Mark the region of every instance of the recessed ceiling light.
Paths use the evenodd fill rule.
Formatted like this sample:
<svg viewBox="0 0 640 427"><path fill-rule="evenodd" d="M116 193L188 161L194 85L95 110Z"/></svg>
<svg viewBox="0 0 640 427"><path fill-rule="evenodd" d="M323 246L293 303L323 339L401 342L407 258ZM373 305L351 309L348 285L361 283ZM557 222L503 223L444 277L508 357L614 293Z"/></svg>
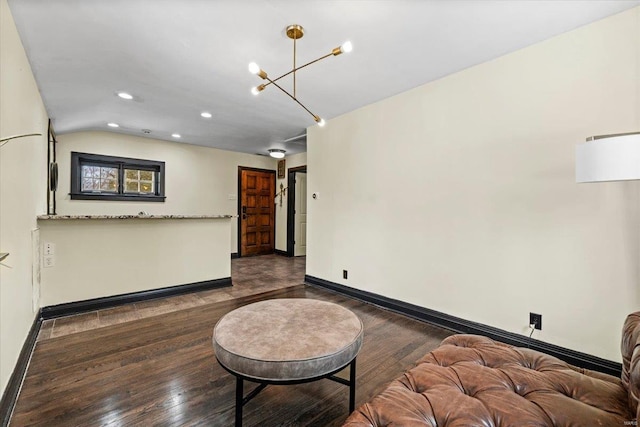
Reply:
<svg viewBox="0 0 640 427"><path fill-rule="evenodd" d="M117 95L122 98L128 100L132 100L133 98L134 97L130 94L125 92L118 92Z"/></svg>
<svg viewBox="0 0 640 427"><path fill-rule="evenodd" d="M171 135L173 138L181 138L181 135L177 133L175 133Z"/></svg>
<svg viewBox="0 0 640 427"><path fill-rule="evenodd" d="M211 118L212 116L212 114L208 112L202 112L201 115L203 118Z"/></svg>
<svg viewBox="0 0 640 427"><path fill-rule="evenodd" d="M110 127L114 128L118 128L120 126L116 123L111 122L111 123L106 124Z"/></svg>

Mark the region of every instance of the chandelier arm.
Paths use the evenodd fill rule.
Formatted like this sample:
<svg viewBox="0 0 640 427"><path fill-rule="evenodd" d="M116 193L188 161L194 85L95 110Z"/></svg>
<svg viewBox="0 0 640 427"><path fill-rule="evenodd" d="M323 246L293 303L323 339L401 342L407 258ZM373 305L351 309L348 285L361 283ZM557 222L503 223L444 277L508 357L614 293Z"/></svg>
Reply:
<svg viewBox="0 0 640 427"><path fill-rule="evenodd" d="M301 69L310 65L333 55L334 54L330 53L328 54L323 56L319 58L309 62L299 67L295 68L284 74L276 78L272 79L266 78L270 81L269 82L265 84L265 87L272 83L277 81Z"/></svg>
<svg viewBox="0 0 640 427"><path fill-rule="evenodd" d="M293 100L297 103L311 115L314 119L315 120L317 116L315 115L305 106L296 98L272 80L267 77L268 80L275 86L290 97Z"/></svg>

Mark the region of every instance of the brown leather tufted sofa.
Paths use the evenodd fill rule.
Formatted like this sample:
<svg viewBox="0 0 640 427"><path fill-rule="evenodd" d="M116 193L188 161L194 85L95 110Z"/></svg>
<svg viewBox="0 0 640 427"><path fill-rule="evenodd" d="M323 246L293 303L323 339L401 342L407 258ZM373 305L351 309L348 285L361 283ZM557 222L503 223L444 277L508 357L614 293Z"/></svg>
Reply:
<svg viewBox="0 0 640 427"><path fill-rule="evenodd" d="M357 409L343 424L350 427L395 426L623 426L636 425L640 387L640 312L628 316L624 324L622 340L623 371L621 379L608 375L575 367L553 357L530 349L513 347L481 336L467 335L456 335L446 338L439 347L418 361L416 366L394 381L381 393Z"/></svg>

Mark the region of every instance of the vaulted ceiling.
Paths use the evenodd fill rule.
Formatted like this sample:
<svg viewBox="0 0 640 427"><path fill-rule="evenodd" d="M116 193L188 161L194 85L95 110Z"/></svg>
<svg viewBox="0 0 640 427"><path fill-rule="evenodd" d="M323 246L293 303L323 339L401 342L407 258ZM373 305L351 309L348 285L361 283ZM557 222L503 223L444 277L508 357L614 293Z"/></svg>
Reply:
<svg viewBox="0 0 640 427"><path fill-rule="evenodd" d="M302 24L306 33L297 44L297 64L302 64L328 53L348 39L355 47L351 53L328 58L297 72L297 98L313 112L328 120L368 104L522 48L640 4L640 0L501 1L497 0L336 0L332 1L256 0L8 0L47 110L58 134L87 130L105 130L249 153L267 154L267 148L283 148L290 154L305 151L304 139L286 142L316 124L310 115L272 85L255 97L249 90L263 81L248 72L248 62L255 61L273 78L292 69L292 43L283 30L290 24ZM132 94L133 100L123 100L116 95L120 90ZM291 76L278 82L291 91ZM201 112L210 112L212 118L201 118ZM117 130L106 125L111 122L119 124Z"/></svg>

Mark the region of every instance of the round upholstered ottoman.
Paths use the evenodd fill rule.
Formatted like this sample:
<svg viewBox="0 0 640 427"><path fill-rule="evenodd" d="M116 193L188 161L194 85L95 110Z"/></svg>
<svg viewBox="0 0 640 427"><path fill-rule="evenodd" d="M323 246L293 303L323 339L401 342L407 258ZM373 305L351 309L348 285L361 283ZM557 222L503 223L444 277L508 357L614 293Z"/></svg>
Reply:
<svg viewBox="0 0 640 427"><path fill-rule="evenodd" d="M352 312L336 304L312 299L287 298L267 300L241 307L227 314L216 324L213 334L213 344L217 359L222 366L237 378L236 395L236 425L242 425L242 406L246 403L268 384L293 384L327 378L350 386L350 411L353 411L355 396L355 359L362 345L363 327L361 320ZM243 379L261 383L259 387L247 397L243 396ZM350 365L350 381L332 375Z"/></svg>

